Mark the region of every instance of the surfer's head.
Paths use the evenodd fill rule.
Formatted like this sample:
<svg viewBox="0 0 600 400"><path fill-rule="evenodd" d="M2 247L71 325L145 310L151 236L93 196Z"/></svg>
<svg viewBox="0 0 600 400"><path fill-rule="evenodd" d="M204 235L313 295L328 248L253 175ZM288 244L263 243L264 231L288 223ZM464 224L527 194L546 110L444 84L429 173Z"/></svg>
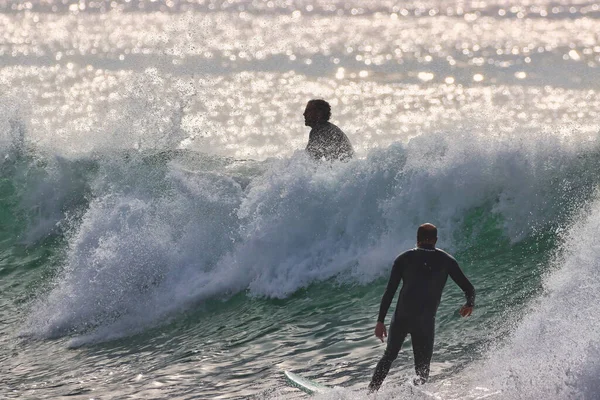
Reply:
<svg viewBox="0 0 600 400"><path fill-rule="evenodd" d="M313 127L319 123L325 122L329 120L331 116L331 108L328 102L324 100L320 99L313 99L308 102L306 108L304 112L305 124L307 126Z"/></svg>
<svg viewBox="0 0 600 400"><path fill-rule="evenodd" d="M435 245L437 241L437 229L434 225L429 223L425 223L420 226L417 231L417 246L426 245Z"/></svg>

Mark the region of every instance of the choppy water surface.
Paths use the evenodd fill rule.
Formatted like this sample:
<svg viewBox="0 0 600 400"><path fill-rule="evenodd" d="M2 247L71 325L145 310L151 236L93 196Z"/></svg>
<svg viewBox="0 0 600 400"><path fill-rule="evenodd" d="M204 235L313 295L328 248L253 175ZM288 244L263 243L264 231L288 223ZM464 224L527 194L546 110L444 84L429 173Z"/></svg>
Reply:
<svg viewBox="0 0 600 400"><path fill-rule="evenodd" d="M463 298L451 282L439 310L432 382L426 388L440 399L598 398L598 249L593 240L598 228L598 136L600 116L600 5L589 2L419 2L253 1L131 1L121 3L100 1L0 2L0 321L0 398L304 398L302 393L285 385L281 371L289 369L341 388L323 398L360 399L383 348L371 334L392 258L413 243L416 227L427 220L440 227L440 246L453 252L479 291L475 317L461 321L456 312ZM332 103L333 119L349 136L359 157L346 164L314 166L302 153L309 133L301 118L307 99L323 97ZM399 356L380 398L421 398L401 383L410 379L412 358L408 346Z"/></svg>

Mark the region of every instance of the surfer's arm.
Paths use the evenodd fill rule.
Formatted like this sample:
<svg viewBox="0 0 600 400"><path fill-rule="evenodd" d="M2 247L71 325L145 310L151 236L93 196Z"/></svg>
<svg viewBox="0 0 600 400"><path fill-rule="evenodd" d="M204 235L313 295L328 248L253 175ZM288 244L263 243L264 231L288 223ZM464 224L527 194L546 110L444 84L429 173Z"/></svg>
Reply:
<svg viewBox="0 0 600 400"><path fill-rule="evenodd" d="M475 301L475 290L472 284L464 274L456 261L452 259L451 265L449 271L449 275L453 280L461 289L464 293L466 298L466 302L465 307L473 309ZM463 314L461 308L461 315Z"/></svg>
<svg viewBox="0 0 600 400"><path fill-rule="evenodd" d="M383 323L388 310L394 297L396 291L398 287L402 277L402 272L403 264L399 256L395 261L393 266L386 290L382 298L380 307L379 314L377 321Z"/></svg>

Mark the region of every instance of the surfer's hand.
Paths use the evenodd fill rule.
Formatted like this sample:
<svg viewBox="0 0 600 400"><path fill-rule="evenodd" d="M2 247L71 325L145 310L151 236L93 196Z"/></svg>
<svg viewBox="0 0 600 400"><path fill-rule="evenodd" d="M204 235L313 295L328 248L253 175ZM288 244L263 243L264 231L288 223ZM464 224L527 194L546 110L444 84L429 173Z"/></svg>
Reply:
<svg viewBox="0 0 600 400"><path fill-rule="evenodd" d="M381 322L377 322L375 329L375 336L380 339L383 344L384 341L384 337L387 337L387 333L385 325Z"/></svg>
<svg viewBox="0 0 600 400"><path fill-rule="evenodd" d="M467 317L471 315L473 311L473 307L472 307L465 305L463 305L459 312L462 317Z"/></svg>

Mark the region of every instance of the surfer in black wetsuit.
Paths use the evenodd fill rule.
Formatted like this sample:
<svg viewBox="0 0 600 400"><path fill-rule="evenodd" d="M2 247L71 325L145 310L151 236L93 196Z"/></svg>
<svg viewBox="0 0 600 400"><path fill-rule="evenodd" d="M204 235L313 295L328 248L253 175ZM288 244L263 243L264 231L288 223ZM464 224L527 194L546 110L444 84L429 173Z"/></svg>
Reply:
<svg viewBox="0 0 600 400"><path fill-rule="evenodd" d="M386 314L401 280L403 284L399 294L397 305L391 322L387 347L382 358L377 365L369 387L370 392L378 390L397 356L407 335L411 335L417 379L413 380L415 384L424 384L429 376L434 340L435 316L441 299L442 291L449 275L463 291L466 297L466 303L460 310L460 316L465 317L470 316L473 310L475 298L475 289L466 277L453 257L441 250L434 248L437 241L437 228L431 224L424 224L419 227L417 234L417 247L398 256L394 262L390 278L381 303L374 335L382 341L387 334L384 322Z"/></svg>
<svg viewBox="0 0 600 400"><path fill-rule="evenodd" d="M318 99L308 101L304 114L305 125L312 128L309 135L309 139L306 150L311 157L316 160L320 160L324 159L328 161L350 159L354 154L352 146L348 138L340 128L329 122L331 115L331 106L324 100Z"/></svg>

